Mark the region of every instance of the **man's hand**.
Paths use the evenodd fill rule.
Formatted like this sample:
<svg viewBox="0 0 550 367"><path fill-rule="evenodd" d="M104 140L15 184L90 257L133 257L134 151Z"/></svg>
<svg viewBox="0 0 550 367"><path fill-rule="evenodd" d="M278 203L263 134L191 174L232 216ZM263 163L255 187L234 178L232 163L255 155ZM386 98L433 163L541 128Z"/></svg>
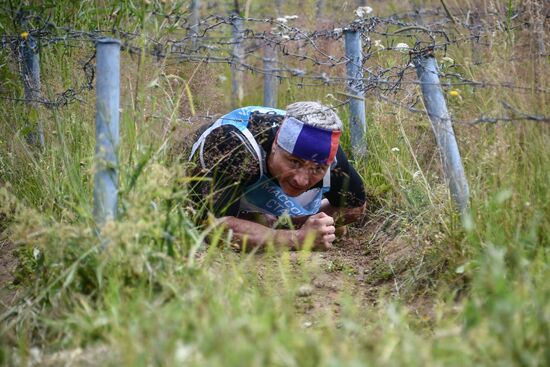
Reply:
<svg viewBox="0 0 550 367"><path fill-rule="evenodd" d="M332 248L332 244L336 237L335 232L334 219L323 212L321 212L309 217L298 231L300 232L300 239L302 243L306 239L308 235L310 236L314 235L313 249L318 250L326 250Z"/></svg>

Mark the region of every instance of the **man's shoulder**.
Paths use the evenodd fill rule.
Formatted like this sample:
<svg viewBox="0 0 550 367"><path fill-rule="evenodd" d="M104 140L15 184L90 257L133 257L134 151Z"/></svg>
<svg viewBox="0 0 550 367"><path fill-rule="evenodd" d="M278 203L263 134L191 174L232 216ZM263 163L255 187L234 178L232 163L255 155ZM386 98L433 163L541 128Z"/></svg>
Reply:
<svg viewBox="0 0 550 367"><path fill-rule="evenodd" d="M243 107L244 110L248 111L249 115L250 114L254 112L265 113L271 113L281 115L285 115L286 111L284 110L271 107L259 106L246 106L248 107Z"/></svg>
<svg viewBox="0 0 550 367"><path fill-rule="evenodd" d="M238 128L231 125L223 125L213 130L206 138L201 152L203 159L203 167L213 171L218 171L218 179L222 178L226 181L239 182L245 182L254 181L259 178L260 168L260 163L254 148Z"/></svg>
<svg viewBox="0 0 550 367"><path fill-rule="evenodd" d="M272 113L280 115L285 115L286 111L270 107L258 106L245 106L247 107L242 107L234 110L226 114L221 118L232 118L243 121L247 121L252 113L256 112L268 114L266 113Z"/></svg>

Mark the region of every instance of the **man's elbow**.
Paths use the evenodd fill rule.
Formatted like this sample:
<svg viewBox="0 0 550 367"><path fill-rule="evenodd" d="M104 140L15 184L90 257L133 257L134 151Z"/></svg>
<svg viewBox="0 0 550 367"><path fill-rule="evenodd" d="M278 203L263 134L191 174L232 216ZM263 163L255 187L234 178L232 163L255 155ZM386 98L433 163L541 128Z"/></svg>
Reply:
<svg viewBox="0 0 550 367"><path fill-rule="evenodd" d="M233 216L222 216L224 217L220 217L216 218L215 223L216 226L222 226L226 228L227 229L235 229L234 227L238 226L238 221L237 217Z"/></svg>

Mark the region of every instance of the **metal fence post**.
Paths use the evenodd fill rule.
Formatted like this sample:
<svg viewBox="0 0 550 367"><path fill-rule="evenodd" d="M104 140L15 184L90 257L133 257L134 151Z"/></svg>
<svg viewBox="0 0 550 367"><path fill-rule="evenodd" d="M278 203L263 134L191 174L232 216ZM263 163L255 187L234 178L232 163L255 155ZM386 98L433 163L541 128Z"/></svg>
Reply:
<svg viewBox="0 0 550 367"><path fill-rule="evenodd" d="M21 62L21 74L24 86L25 99L27 100L31 110L29 123L36 126L30 126L33 130L26 136L29 144L44 147L44 133L42 124L38 117L38 113L39 101L41 97L41 90L40 69L38 45L36 41L33 37L29 36L26 40L22 41L19 47Z"/></svg>
<svg viewBox="0 0 550 367"><path fill-rule="evenodd" d="M232 18L232 30L234 46L231 65L231 85L232 87L231 104L234 109L241 105L244 96L243 85L243 72L241 69L244 56L244 51L242 45L243 19L237 15Z"/></svg>
<svg viewBox="0 0 550 367"><path fill-rule="evenodd" d="M263 61L265 73L264 74L264 101L263 105L267 107L277 107L277 77L275 76L277 57L276 49L274 45L266 45L264 48L264 56Z"/></svg>
<svg viewBox="0 0 550 367"><path fill-rule="evenodd" d="M546 46L545 37L546 39L545 25L545 21L548 17L548 3L544 1L531 1L528 5L531 20L533 23L533 29L534 37L536 44L537 56L547 56ZM542 61L546 60L543 57Z"/></svg>
<svg viewBox="0 0 550 367"><path fill-rule="evenodd" d="M445 176L448 182L452 198L456 203L463 214L469 208L469 190L451 120L441 86L439 80L437 63L433 54L429 53L415 56L413 60L415 65L418 77L420 81L423 98L441 155Z"/></svg>
<svg viewBox="0 0 550 367"><path fill-rule="evenodd" d="M117 156L119 140L119 110L120 88L120 41L115 39L101 39L96 42L96 67L97 71L96 92L96 136L95 159L94 196L94 216L99 226L110 220L116 219L117 210L118 178Z"/></svg>
<svg viewBox="0 0 550 367"><path fill-rule="evenodd" d="M365 105L363 88L362 48L361 44L360 31L349 30L344 30L345 42L345 55L348 60L346 67L348 83L348 92L350 95L349 109L350 115L350 127L351 143L355 154L365 155L367 152L367 147L364 139L364 135L367 129L365 111Z"/></svg>
<svg viewBox="0 0 550 367"><path fill-rule="evenodd" d="M481 34L480 15L475 11L470 14L469 22L470 26L470 40L472 56L472 61L474 65L478 65L482 63L482 50L479 43Z"/></svg>
<svg viewBox="0 0 550 367"><path fill-rule="evenodd" d="M198 36L198 25L200 21L200 0L192 0L190 6L190 10L191 12L189 20L190 28L190 33L192 36L192 46L195 50L197 46Z"/></svg>
<svg viewBox="0 0 550 367"><path fill-rule="evenodd" d="M283 0L275 0L275 3L276 13L278 17L282 15Z"/></svg>
<svg viewBox="0 0 550 367"><path fill-rule="evenodd" d="M320 19L324 14L325 0L317 0L316 3L316 13L317 19Z"/></svg>

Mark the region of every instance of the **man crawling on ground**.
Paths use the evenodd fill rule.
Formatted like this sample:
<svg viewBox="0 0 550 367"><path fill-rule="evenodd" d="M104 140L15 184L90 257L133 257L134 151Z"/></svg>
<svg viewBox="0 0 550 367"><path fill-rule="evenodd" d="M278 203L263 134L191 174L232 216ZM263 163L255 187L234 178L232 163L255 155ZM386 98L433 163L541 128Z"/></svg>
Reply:
<svg viewBox="0 0 550 367"><path fill-rule="evenodd" d="M233 231L234 239L240 247L245 243L248 250L270 244L277 246L286 246L293 250L301 249L307 237L313 240L313 249L322 250L330 249L336 237L336 224L343 225L359 220L365 208L365 193L362 181L355 169L350 165L344 152L338 145L343 125L336 113L330 108L315 102L298 102L288 105L286 110L255 106L240 108L225 115L199 133L191 151L190 160L195 161L199 170L198 174L209 179L196 185L193 190L196 197L208 198L206 208L218 218L221 223ZM289 218L292 224L289 229L282 229L276 226L283 218Z"/></svg>

